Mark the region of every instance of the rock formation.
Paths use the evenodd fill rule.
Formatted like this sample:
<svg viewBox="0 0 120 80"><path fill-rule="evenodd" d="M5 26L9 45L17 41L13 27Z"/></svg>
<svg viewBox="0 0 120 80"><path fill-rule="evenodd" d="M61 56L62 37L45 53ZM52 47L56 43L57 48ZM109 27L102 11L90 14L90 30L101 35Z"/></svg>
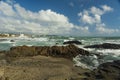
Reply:
<svg viewBox="0 0 120 80"><path fill-rule="evenodd" d="M22 57L29 56L42 55L47 56L62 57L71 59L79 54L84 55L89 55L89 52L79 48L76 46L72 44L69 45L65 46L50 46L52 47L48 46L30 46L32 47L27 46L23 46L13 47L9 49L11 50L7 52L7 56L16 57Z"/></svg>
<svg viewBox="0 0 120 80"><path fill-rule="evenodd" d="M65 44L77 44L78 45L83 44L81 42L77 41L69 41L62 43Z"/></svg>
<svg viewBox="0 0 120 80"><path fill-rule="evenodd" d="M92 73L85 73L86 76L88 76L88 79L85 80L120 80L120 60L116 60L118 61L109 62L101 64L98 68L92 71L90 72Z"/></svg>
<svg viewBox="0 0 120 80"><path fill-rule="evenodd" d="M116 44L106 43L102 43L104 44L100 44L87 46L83 47L85 48L97 48L110 49L120 49L120 44Z"/></svg>

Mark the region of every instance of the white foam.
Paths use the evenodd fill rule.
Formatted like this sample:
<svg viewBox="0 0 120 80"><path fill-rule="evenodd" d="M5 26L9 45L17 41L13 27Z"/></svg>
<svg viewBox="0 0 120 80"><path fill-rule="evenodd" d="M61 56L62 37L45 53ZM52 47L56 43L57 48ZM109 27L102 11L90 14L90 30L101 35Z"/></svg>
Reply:
<svg viewBox="0 0 120 80"><path fill-rule="evenodd" d="M80 66L84 68L92 69L97 67L99 64L98 57L95 55L85 56L80 55L76 56L74 59L73 57L73 61L74 61L76 66Z"/></svg>
<svg viewBox="0 0 120 80"><path fill-rule="evenodd" d="M45 37L41 37L39 38L33 38L33 40L38 41L48 41L49 39Z"/></svg>
<svg viewBox="0 0 120 80"><path fill-rule="evenodd" d="M104 55L112 55L117 57L120 56L120 49L103 49L101 50L99 49L94 52L98 53L102 53Z"/></svg>
<svg viewBox="0 0 120 80"><path fill-rule="evenodd" d="M73 61L76 63L73 65L77 66L81 66L83 68L89 68L86 64L82 63L81 64L80 57L76 56L78 57L73 58Z"/></svg>
<svg viewBox="0 0 120 80"><path fill-rule="evenodd" d="M81 48L88 51L92 53L91 54L90 56L85 56L79 55L74 58L73 61L75 61L75 65L78 66L85 67L86 68L93 69L100 65L101 64L107 62L112 62L114 60L120 60L120 49L94 49L86 48L88 49L85 48ZM99 54L99 56L96 56L96 54Z"/></svg>

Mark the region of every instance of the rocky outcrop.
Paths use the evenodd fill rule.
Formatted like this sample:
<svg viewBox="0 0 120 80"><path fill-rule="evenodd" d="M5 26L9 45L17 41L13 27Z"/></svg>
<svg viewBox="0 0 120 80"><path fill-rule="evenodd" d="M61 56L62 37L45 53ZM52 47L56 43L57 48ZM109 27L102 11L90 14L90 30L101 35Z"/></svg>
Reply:
<svg viewBox="0 0 120 80"><path fill-rule="evenodd" d="M110 49L120 49L120 44L116 44L106 43L102 43L104 44L92 45L83 47L86 48L97 48Z"/></svg>
<svg viewBox="0 0 120 80"><path fill-rule="evenodd" d="M63 43L64 44L76 44L78 45L83 44L79 41L68 41Z"/></svg>
<svg viewBox="0 0 120 80"><path fill-rule="evenodd" d="M85 80L120 80L120 60L116 60L118 61L109 62L101 64L98 68L94 70L90 73L85 73L85 75L89 78Z"/></svg>
<svg viewBox="0 0 120 80"><path fill-rule="evenodd" d="M12 57L22 57L29 56L42 55L47 56L62 57L71 59L79 54L84 55L89 55L89 52L79 48L77 46L70 44L71 45L63 46L50 46L52 47L48 46L30 46L32 47L26 46L22 46L14 47L10 48L10 52L9 50L6 55Z"/></svg>
<svg viewBox="0 0 120 80"><path fill-rule="evenodd" d="M0 74L0 78L1 76L4 78L1 79L1 77L0 80L82 80L84 80L80 78L85 77L80 74L84 73L89 71L85 69L81 69L80 67L76 67L72 65L75 64L70 60L63 58L59 58L42 56L38 55L38 56L27 57L17 58L11 62L6 65L0 65L4 67L2 69L0 66L0 73L3 73L1 74L3 75Z"/></svg>

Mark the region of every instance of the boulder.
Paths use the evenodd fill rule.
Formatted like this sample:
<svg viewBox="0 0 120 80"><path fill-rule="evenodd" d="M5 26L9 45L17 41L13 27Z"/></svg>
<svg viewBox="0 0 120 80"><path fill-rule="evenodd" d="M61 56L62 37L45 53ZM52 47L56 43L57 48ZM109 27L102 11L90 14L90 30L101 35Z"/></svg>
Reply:
<svg viewBox="0 0 120 80"><path fill-rule="evenodd" d="M120 49L120 44L116 44L108 43L102 43L104 44L100 44L87 46L83 47L85 48L97 48L110 49Z"/></svg>
<svg viewBox="0 0 120 80"><path fill-rule="evenodd" d="M82 44L80 41L67 41L62 44L75 44L79 45Z"/></svg>
<svg viewBox="0 0 120 80"><path fill-rule="evenodd" d="M15 42L15 40L10 40L10 42Z"/></svg>
<svg viewBox="0 0 120 80"><path fill-rule="evenodd" d="M32 47L28 46L19 46L10 48L10 52L9 50L6 55L8 56L15 57L22 57L29 56L42 55L47 56L62 57L72 59L74 57L80 54L83 55L89 55L89 52L79 48L76 46L72 44L65 46L50 46L52 47L48 46L30 46Z"/></svg>

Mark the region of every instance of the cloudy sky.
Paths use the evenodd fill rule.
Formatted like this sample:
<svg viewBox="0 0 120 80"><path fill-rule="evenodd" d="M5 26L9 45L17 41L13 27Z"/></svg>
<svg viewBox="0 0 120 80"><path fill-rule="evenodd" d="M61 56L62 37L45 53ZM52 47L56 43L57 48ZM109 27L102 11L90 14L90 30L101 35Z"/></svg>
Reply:
<svg viewBox="0 0 120 80"><path fill-rule="evenodd" d="M0 32L10 32L25 33L44 34L65 35L84 36L119 36L120 32L120 0L1 0L0 3Z"/></svg>

